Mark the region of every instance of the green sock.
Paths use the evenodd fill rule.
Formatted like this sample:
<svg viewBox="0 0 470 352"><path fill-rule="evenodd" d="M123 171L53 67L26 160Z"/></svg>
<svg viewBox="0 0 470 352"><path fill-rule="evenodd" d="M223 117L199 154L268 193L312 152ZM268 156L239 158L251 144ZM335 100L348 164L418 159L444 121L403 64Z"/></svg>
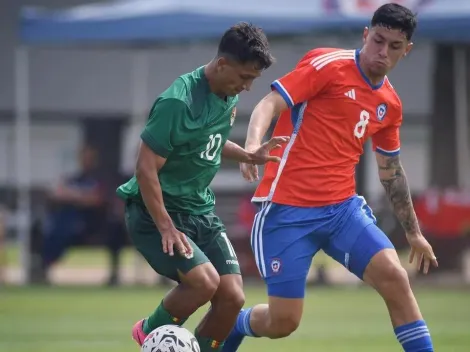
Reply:
<svg viewBox="0 0 470 352"><path fill-rule="evenodd" d="M203 337L200 336L196 330L195 334L194 334L197 340L200 347L200 352L218 352L222 350L224 343L224 342L217 341L211 338Z"/></svg>
<svg viewBox="0 0 470 352"><path fill-rule="evenodd" d="M163 303L163 299L160 304L152 314L144 321L143 328L144 334L148 334L155 329L161 326L166 325L175 325L182 326L187 319L188 318L178 318L173 316L164 308Z"/></svg>

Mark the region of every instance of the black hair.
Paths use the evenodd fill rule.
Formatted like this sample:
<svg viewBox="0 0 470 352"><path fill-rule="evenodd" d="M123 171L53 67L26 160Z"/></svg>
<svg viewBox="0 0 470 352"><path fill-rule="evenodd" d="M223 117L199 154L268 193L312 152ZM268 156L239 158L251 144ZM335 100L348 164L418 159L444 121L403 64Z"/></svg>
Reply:
<svg viewBox="0 0 470 352"><path fill-rule="evenodd" d="M402 31L406 36L407 40L411 39L413 35L417 25L417 21L416 16L411 10L405 7L395 3L389 3L384 5L383 5L376 10L372 18L371 23L371 27L377 26L381 26L392 29L396 29Z"/></svg>
<svg viewBox="0 0 470 352"><path fill-rule="evenodd" d="M263 70L269 68L275 60L270 52L268 40L262 29L250 23L240 22L228 29L221 38L218 48L218 57L225 57L241 64L252 62L256 64L257 68Z"/></svg>

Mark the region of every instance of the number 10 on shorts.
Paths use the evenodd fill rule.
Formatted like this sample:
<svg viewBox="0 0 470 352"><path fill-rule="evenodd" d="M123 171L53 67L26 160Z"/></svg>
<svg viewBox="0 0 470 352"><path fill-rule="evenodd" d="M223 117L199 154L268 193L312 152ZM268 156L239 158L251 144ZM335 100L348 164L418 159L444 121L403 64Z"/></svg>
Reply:
<svg viewBox="0 0 470 352"><path fill-rule="evenodd" d="M223 232L219 235L225 240L227 247L228 250L231 257L236 258L236 254L234 249L229 239L228 238L227 234L224 232Z"/></svg>

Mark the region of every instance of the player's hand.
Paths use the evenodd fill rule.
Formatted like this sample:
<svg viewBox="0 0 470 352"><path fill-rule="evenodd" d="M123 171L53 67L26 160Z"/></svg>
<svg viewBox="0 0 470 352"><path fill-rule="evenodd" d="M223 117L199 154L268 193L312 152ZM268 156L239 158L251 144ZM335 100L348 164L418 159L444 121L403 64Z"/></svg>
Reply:
<svg viewBox="0 0 470 352"><path fill-rule="evenodd" d="M244 179L250 182L254 182L258 180L259 178L257 165L248 164L244 163L240 163L240 170Z"/></svg>
<svg viewBox="0 0 470 352"><path fill-rule="evenodd" d="M179 231L172 225L169 229L165 230L160 230L162 238L162 242L163 252L168 254L173 257L174 253L174 247L180 255L184 256L189 259L193 256L193 250L185 234Z"/></svg>
<svg viewBox="0 0 470 352"><path fill-rule="evenodd" d="M416 234L407 234L406 236L411 248L411 251L409 257L409 263L412 263L416 259L417 270L420 271L422 266L423 273L427 274L429 270L431 263L434 267L438 267L437 257L434 254L432 247L421 233Z"/></svg>
<svg viewBox="0 0 470 352"><path fill-rule="evenodd" d="M279 136L277 137L272 137L269 141L264 143L258 148L249 153L250 155L250 160L249 164L258 165L263 165L270 161L273 162L280 162L281 158L277 156L270 155L270 151L281 148L283 144L287 143L291 138L287 136Z"/></svg>

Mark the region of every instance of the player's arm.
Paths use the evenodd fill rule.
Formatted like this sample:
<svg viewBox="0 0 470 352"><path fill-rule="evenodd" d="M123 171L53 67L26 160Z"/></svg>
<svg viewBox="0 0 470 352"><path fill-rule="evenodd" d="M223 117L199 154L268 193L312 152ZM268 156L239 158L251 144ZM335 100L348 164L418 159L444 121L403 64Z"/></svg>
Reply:
<svg viewBox="0 0 470 352"><path fill-rule="evenodd" d="M252 112L248 128L245 146L246 149L252 151L257 149L262 143L262 141L274 117L277 116L289 107L285 100L277 90L273 90L258 103Z"/></svg>
<svg viewBox="0 0 470 352"><path fill-rule="evenodd" d="M151 115L141 135L141 141L138 154L135 173L143 200L162 237L163 252L173 255L173 245L175 245L181 254L188 254L192 253L192 249L185 236L176 229L165 207L163 197L162 190L158 176L158 174L165 164L168 157L174 149L174 140L178 132L178 127L181 121L186 115L186 105L181 101L174 99L167 99L156 103L152 110Z"/></svg>
<svg viewBox="0 0 470 352"><path fill-rule="evenodd" d="M379 177L381 182L390 201L396 216L406 233L410 235L420 233L418 221L414 209L406 175L400 160L399 155L387 155L376 150L376 158L379 170Z"/></svg>
<svg viewBox="0 0 470 352"><path fill-rule="evenodd" d="M289 137L273 137L270 141L265 143L258 148L252 151L248 151L235 143L230 141L226 142L222 150L222 157L239 162L244 163L256 165L262 165L269 161L277 162L281 161L279 157L273 156L270 155L270 151L276 148L280 148L282 143L286 143L289 139Z"/></svg>
<svg viewBox="0 0 470 352"><path fill-rule="evenodd" d="M384 188L393 208L395 214L407 234L419 233L420 232L418 223L412 202L410 192L406 175L400 160L400 138L399 131L402 119L401 116L396 119L396 123L385 128L372 137L373 148L376 154L380 181ZM391 113L389 118L393 117Z"/></svg>
<svg viewBox="0 0 470 352"><path fill-rule="evenodd" d="M240 162L250 163L249 153L243 148L237 144L228 140L227 141L224 145L222 151L222 157L228 159Z"/></svg>
<svg viewBox="0 0 470 352"><path fill-rule="evenodd" d="M413 205L407 178L399 157L400 146L399 137L399 129L401 121L401 117L397 121L396 125L387 127L372 137L373 147L376 153L376 158L379 170L379 177L393 208L394 213L405 231L407 239L411 248L409 259L410 264L416 259L418 271L423 264L423 273L427 273L431 264L437 268L438 264L432 248L420 231L419 225Z"/></svg>
<svg viewBox="0 0 470 352"><path fill-rule="evenodd" d="M143 200L149 212L157 227L160 231L164 231L172 227L173 223L164 205L162 191L158 176L158 173L164 165L167 159L155 153L155 151L143 139L140 144L137 160L135 172Z"/></svg>
<svg viewBox="0 0 470 352"><path fill-rule="evenodd" d="M310 57L303 60L295 69L271 84L272 91L257 104L251 116L247 134L246 144L245 146L247 150L252 150L258 148L261 144L262 140L271 124L274 117L279 115L287 109L311 99L324 89L334 76L332 69L333 64L325 65L316 65L316 59Z"/></svg>

